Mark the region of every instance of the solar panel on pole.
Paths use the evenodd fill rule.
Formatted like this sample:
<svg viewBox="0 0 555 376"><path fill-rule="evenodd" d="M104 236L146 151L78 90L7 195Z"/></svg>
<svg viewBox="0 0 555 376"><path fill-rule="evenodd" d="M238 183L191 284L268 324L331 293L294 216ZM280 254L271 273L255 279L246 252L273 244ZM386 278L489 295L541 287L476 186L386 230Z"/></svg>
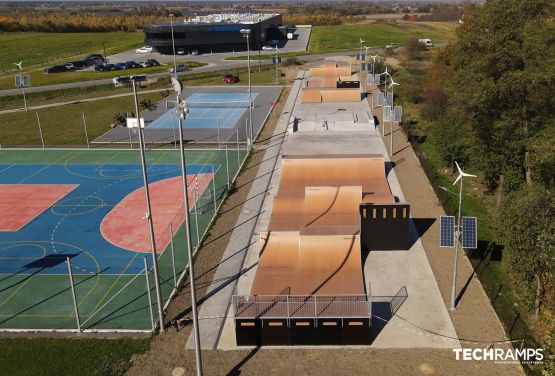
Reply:
<svg viewBox="0 0 555 376"><path fill-rule="evenodd" d="M361 55L362 54L358 53L356 55L356 60L361 60Z"/></svg>
<svg viewBox="0 0 555 376"><path fill-rule="evenodd" d="M455 243L455 216L440 216L440 247L454 247Z"/></svg>
<svg viewBox="0 0 555 376"><path fill-rule="evenodd" d="M28 75L24 75L22 78L22 85L23 87L27 87L30 86L30 76Z"/></svg>
<svg viewBox="0 0 555 376"><path fill-rule="evenodd" d="M16 75L15 78L15 86L18 87L22 86L21 83L21 77L20 75Z"/></svg>
<svg viewBox="0 0 555 376"><path fill-rule="evenodd" d="M391 115L392 113L391 108L386 106L386 107L383 108L383 121L386 122L391 121Z"/></svg>
<svg viewBox="0 0 555 376"><path fill-rule="evenodd" d="M374 80L376 85L379 85L381 81L381 75L379 74L375 74L374 76Z"/></svg>
<svg viewBox="0 0 555 376"><path fill-rule="evenodd" d="M380 106L384 106L384 94L383 92L379 92L378 94L377 101L377 105Z"/></svg>
<svg viewBox="0 0 555 376"><path fill-rule="evenodd" d="M477 249L477 217L467 217L463 216L461 219L462 235L462 247L469 249Z"/></svg>
<svg viewBox="0 0 555 376"><path fill-rule="evenodd" d="M402 114L402 106L395 106L394 109L394 122L401 122Z"/></svg>
<svg viewBox="0 0 555 376"><path fill-rule="evenodd" d="M393 94L391 93L387 93L386 104L386 106L391 107L393 106Z"/></svg>
<svg viewBox="0 0 555 376"><path fill-rule="evenodd" d="M361 71L366 71L366 63L361 63L360 70Z"/></svg>
<svg viewBox="0 0 555 376"><path fill-rule="evenodd" d="M366 54L365 53L361 53L361 60L366 60Z"/></svg>

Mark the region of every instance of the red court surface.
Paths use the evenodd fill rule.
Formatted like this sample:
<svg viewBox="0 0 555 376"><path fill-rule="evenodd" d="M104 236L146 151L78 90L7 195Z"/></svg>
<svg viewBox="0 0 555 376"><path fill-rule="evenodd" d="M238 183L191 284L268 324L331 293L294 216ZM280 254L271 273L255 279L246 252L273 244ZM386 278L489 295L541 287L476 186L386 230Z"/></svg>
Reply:
<svg viewBox="0 0 555 376"><path fill-rule="evenodd" d="M151 252L148 223L145 217L146 207L144 188L139 188L128 195L106 215L101 224L100 230L106 240L118 247L137 252ZM175 233L184 221L182 178L178 176L149 184L149 188L156 243L158 253L163 252L170 242L169 224L172 224ZM189 209L195 205L195 192L197 183L194 176L188 176L188 187ZM196 175L198 179L198 191L200 196L214 177L212 173Z"/></svg>
<svg viewBox="0 0 555 376"><path fill-rule="evenodd" d="M75 184L0 184L0 231L7 231L16 232L54 204L78 186Z"/></svg>

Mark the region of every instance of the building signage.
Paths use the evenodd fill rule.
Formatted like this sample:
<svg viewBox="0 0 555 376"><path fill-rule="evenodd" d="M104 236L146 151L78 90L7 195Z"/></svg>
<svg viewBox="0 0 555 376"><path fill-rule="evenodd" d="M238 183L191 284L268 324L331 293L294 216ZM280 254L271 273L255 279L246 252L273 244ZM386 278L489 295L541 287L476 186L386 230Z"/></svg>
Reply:
<svg viewBox="0 0 555 376"><path fill-rule="evenodd" d="M211 26L207 29L210 31L213 32L232 32L237 31L238 33L241 29L241 26L239 25L218 25L216 26Z"/></svg>

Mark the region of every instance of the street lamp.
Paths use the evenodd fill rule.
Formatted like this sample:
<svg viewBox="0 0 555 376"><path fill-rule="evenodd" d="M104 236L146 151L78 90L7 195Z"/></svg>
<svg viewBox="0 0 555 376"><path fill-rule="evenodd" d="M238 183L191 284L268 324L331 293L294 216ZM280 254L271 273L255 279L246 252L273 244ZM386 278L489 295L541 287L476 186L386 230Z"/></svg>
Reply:
<svg viewBox="0 0 555 376"><path fill-rule="evenodd" d="M174 36L173 19L174 15L173 13L168 16L172 17L170 19L171 32L172 40L173 53L174 71L175 77L177 77L177 69L176 60L175 41Z"/></svg>
<svg viewBox="0 0 555 376"><path fill-rule="evenodd" d="M393 120L391 117L393 116L394 100L394 86L399 86L399 83L394 82L394 81L391 77L391 82L390 86L392 95L392 100L390 108L390 152L392 156L393 154Z"/></svg>
<svg viewBox="0 0 555 376"><path fill-rule="evenodd" d="M462 206L463 184L463 177L476 177L476 175L467 174L463 172L455 160L455 164L459 173L458 177L456 179L453 184L454 186L460 179L460 186L458 194L440 186L439 188L454 195L458 196L459 200L458 210L457 223L455 231L455 250L454 265L452 286L451 297L451 311L456 311L456 288L457 270L458 262L459 240L461 233L461 210Z"/></svg>
<svg viewBox="0 0 555 376"><path fill-rule="evenodd" d="M133 89L135 109L137 121L139 140L139 145L144 186L146 202L146 213L145 218L148 222L151 247L151 252L153 264L154 278L160 326L160 330L164 332L164 315L162 303L157 256L152 214L148 178L146 166L144 146L144 136L140 121L138 101L136 85L136 81L134 76L130 76Z"/></svg>
<svg viewBox="0 0 555 376"><path fill-rule="evenodd" d="M247 43L248 57L248 81L249 103L249 117L250 139L250 143L248 139L247 145L252 145L254 141L254 134L252 118L252 99L251 80L250 57L250 49L249 36L252 30L248 29L241 29L240 31L242 35L246 38Z"/></svg>
<svg viewBox="0 0 555 376"><path fill-rule="evenodd" d="M188 190L187 186L185 153L183 139L183 121L187 116L190 111L182 97L182 85L176 76L171 79L177 96L176 99L177 104L176 109L177 116L179 120L179 138L182 178L183 193L184 201L185 227L189 265L189 275L191 294L191 308L193 316L193 324L195 348L197 375L202 375L202 367L200 343L200 336L198 320L195 279L192 246L189 211L188 198Z"/></svg>
<svg viewBox="0 0 555 376"><path fill-rule="evenodd" d="M383 76L384 74L384 102L383 106L384 108L387 107L387 78L388 76L391 80L391 76L388 71L388 67L386 65L385 70L382 74ZM385 121L386 120L382 121L382 136L385 137Z"/></svg>

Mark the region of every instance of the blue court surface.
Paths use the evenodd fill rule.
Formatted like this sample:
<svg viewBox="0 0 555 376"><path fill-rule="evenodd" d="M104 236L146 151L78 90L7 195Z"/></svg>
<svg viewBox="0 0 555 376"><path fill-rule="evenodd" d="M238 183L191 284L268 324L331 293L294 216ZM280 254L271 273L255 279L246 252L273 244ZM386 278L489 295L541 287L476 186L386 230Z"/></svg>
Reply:
<svg viewBox="0 0 555 376"><path fill-rule="evenodd" d="M183 123L183 127L191 129L208 128L214 128L231 129L235 127L246 114L249 106L249 93L195 93L186 98L189 109L189 114ZM175 109L171 109L148 125L148 128L155 129L170 129L179 127ZM252 92L252 100L254 101L258 94Z"/></svg>
<svg viewBox="0 0 555 376"><path fill-rule="evenodd" d="M5 263L1 266L2 273L19 273L28 270L42 274L64 274L68 270L62 257L70 257L76 274L87 274L104 273L113 274L138 273L143 267L143 258L148 254L122 249L105 240L100 231L100 225L104 217L127 195L143 186L143 178L140 164L78 164L66 163L64 164L0 164L0 184L78 184L76 188L18 231L12 232L0 232L0 258L11 260L9 264ZM180 164L156 164L148 167L150 183L177 176L181 173ZM188 165L188 174L216 172L218 165ZM41 265L33 265L32 259L39 260Z"/></svg>

